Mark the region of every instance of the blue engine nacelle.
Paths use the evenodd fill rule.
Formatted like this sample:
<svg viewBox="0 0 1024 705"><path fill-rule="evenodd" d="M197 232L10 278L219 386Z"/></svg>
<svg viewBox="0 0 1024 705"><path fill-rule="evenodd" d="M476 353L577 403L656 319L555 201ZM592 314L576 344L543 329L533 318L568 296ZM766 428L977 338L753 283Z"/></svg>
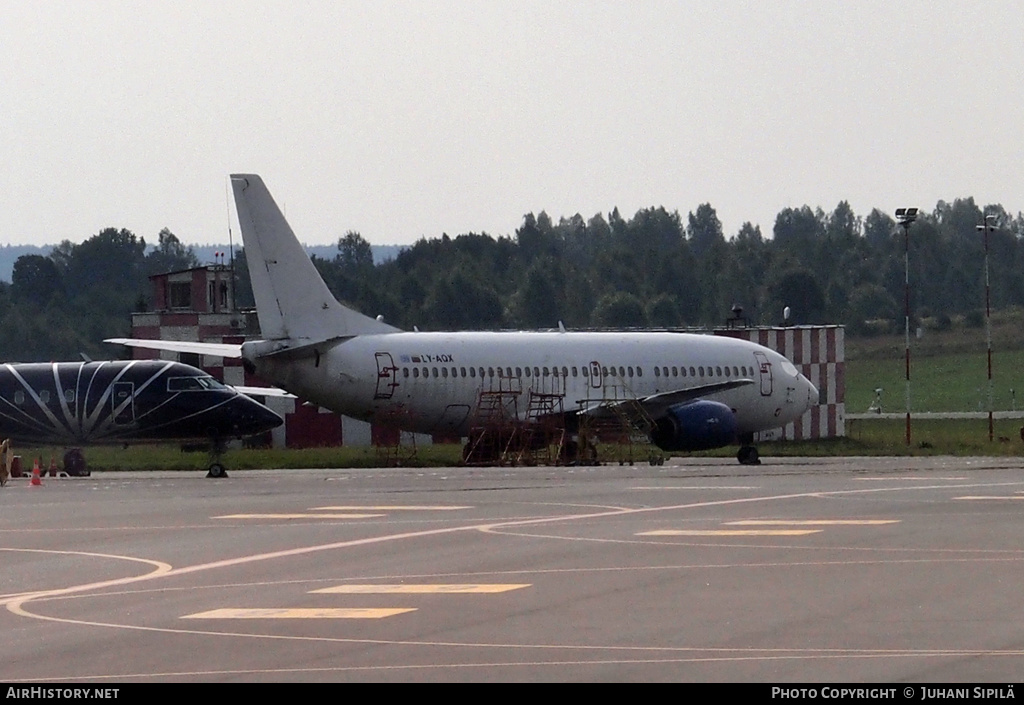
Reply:
<svg viewBox="0 0 1024 705"><path fill-rule="evenodd" d="M665 416L658 419L651 435L652 442L661 449L667 451L691 451L712 449L726 446L736 442L738 427L735 415L730 407L720 402L704 400L670 406Z"/></svg>

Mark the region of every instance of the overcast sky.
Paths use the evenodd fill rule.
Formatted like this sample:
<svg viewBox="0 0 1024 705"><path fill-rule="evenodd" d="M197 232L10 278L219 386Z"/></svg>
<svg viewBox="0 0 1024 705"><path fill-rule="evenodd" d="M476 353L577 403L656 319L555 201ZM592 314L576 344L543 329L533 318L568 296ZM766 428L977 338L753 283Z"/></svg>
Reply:
<svg viewBox="0 0 1024 705"><path fill-rule="evenodd" d="M707 201L715 208L729 238L748 220L770 235L778 211L806 204L829 211L846 199L858 215L973 196L979 204L1000 203L1014 214L1024 209L1024 39L1019 1L666 2L474 1L383 2L215 0L161 2L0 0L0 243L81 242L106 227L128 228L151 243L165 226L187 243L226 242L229 219L228 173L260 173L304 243L329 243L353 229L374 244L404 244L449 233L513 234L527 212L547 211L553 218L619 210L627 219L641 208L660 205L685 215Z"/></svg>

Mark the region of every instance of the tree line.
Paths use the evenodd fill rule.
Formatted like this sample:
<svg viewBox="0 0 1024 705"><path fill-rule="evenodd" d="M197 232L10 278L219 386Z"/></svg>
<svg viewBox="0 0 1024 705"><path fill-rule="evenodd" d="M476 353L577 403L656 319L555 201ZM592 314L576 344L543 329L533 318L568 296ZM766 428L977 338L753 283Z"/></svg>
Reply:
<svg viewBox="0 0 1024 705"><path fill-rule="evenodd" d="M790 324L843 323L854 336L903 329L905 262L909 262L912 317L947 327L957 316L976 321L985 305L985 232L976 228L989 215L988 250L992 309L1024 305L1024 215L1011 216L1001 205L978 207L972 197L938 204L910 227L908 238L891 216L875 208L865 217L857 216L845 200L828 213L805 206L781 210L769 238L748 221L728 239L713 207L706 203L684 216L661 207L642 209L627 220L616 210L586 219L578 214L555 221L545 212L527 214L513 235L496 237L480 232L420 240L386 262L375 264L371 245L356 231L339 237L334 257L313 257L314 263L338 299L404 329L438 330L571 327L681 327L722 325L737 304L751 325L780 324L788 306ZM78 245L64 241L49 256L29 255L17 259L10 284L0 282L0 354L3 360L73 359L82 353L101 358L115 354L98 341L130 333L130 313L151 308L149 275L198 265L194 253L165 228L153 249L128 230L109 228ZM237 302L253 305L243 249L236 256Z"/></svg>

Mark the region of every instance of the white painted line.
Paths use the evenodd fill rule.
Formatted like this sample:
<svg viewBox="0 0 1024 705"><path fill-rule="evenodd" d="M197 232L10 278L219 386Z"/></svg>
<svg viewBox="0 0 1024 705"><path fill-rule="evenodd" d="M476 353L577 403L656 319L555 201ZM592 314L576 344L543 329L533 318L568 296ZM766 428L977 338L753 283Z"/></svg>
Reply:
<svg viewBox="0 0 1024 705"><path fill-rule="evenodd" d="M1024 496L1008 495L1002 496L967 496L955 497L956 500L1024 500Z"/></svg>

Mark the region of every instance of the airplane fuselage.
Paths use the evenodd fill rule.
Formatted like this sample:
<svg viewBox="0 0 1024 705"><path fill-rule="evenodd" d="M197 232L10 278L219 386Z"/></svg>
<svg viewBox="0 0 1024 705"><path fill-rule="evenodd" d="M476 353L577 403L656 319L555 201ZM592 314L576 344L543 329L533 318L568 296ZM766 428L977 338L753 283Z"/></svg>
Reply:
<svg viewBox="0 0 1024 705"><path fill-rule="evenodd" d="M155 360L79 362L0 364L0 438L9 438L19 443L78 445L106 443L194 440L222 440L264 432L280 425L282 420L266 407L220 383L201 370L181 363Z"/></svg>
<svg viewBox="0 0 1024 705"><path fill-rule="evenodd" d="M561 410L568 413L613 403L731 382L737 387L701 396L732 408L740 435L780 427L800 417L817 400L815 388L782 355L751 342L718 336L664 332L509 332L397 333L361 335L316 349L298 359L264 354L273 347L271 342L245 343L242 354L261 377L317 404L365 421L385 421L415 432L467 435L483 394L497 393L521 421L530 413L530 399L544 394L561 400Z"/></svg>

